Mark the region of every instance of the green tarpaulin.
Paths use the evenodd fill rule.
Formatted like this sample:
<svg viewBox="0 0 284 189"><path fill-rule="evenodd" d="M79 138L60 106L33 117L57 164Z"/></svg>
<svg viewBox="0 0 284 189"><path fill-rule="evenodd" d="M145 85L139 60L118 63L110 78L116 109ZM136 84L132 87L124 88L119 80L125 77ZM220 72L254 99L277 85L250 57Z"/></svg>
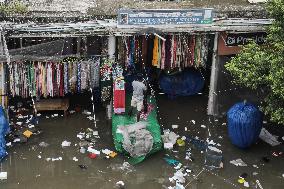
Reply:
<svg viewBox="0 0 284 189"><path fill-rule="evenodd" d="M129 157L130 159L130 163L135 164L142 162L147 156L156 152L162 149L162 143L160 126L157 119L156 102L155 98L153 97L148 97L148 102L149 106L151 105L154 107L148 116L146 121L147 125L146 129L150 132L154 140L152 149L146 156L134 157ZM113 113L112 118L112 133L114 141L114 144L117 151L124 154L124 155L129 156L128 152L127 151L123 149L123 139L124 141L122 134L116 132L119 125L124 125L126 126L132 124L136 122L136 114L131 115L133 116L128 116L127 113L130 107L131 96L127 95L126 102L126 113L122 115L118 115Z"/></svg>

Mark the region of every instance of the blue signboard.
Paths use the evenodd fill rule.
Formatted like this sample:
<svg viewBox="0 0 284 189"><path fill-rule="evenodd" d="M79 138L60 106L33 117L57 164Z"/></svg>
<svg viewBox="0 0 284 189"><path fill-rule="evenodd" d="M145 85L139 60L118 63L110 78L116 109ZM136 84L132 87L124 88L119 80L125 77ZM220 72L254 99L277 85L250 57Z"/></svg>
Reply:
<svg viewBox="0 0 284 189"><path fill-rule="evenodd" d="M213 9L209 8L208 9L204 9L176 10L175 9L171 10L165 9L167 10L119 10L118 13L118 25L165 25L169 24L174 25L197 24L212 24L213 16Z"/></svg>

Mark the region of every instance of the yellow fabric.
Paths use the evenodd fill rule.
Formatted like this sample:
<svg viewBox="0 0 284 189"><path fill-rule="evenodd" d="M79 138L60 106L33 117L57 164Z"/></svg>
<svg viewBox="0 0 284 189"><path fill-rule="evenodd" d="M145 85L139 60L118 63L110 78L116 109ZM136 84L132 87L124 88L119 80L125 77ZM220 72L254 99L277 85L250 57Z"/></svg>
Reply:
<svg viewBox="0 0 284 189"><path fill-rule="evenodd" d="M28 138L33 134L31 131L27 130L22 134Z"/></svg>
<svg viewBox="0 0 284 189"><path fill-rule="evenodd" d="M153 54L152 65L157 67L158 63L159 53L158 49L160 48L158 48L159 44L158 38L159 37L155 36L154 41Z"/></svg>

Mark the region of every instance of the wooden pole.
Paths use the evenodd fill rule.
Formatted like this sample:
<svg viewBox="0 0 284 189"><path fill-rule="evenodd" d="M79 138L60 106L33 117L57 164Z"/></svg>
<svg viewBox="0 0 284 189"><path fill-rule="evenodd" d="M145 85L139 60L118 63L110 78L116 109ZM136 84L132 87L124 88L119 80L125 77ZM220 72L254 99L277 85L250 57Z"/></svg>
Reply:
<svg viewBox="0 0 284 189"><path fill-rule="evenodd" d="M115 36L109 36L108 41L108 53L109 59L114 60L115 60L115 56L116 44L116 40Z"/></svg>
<svg viewBox="0 0 284 189"><path fill-rule="evenodd" d="M218 80L218 74L219 70L218 61L218 57L217 53L218 47L218 38L219 34L217 33L215 33L214 43L212 61L211 73L210 82L209 96L208 105L208 109L207 111L208 115L212 115L215 116L218 114L217 107L217 97L216 93Z"/></svg>
<svg viewBox="0 0 284 189"><path fill-rule="evenodd" d="M108 56L110 60L115 61L115 57L116 45L116 37L114 36L109 36L108 41ZM108 104L106 109L107 117L109 119L111 119L112 115L112 101L111 99L109 106Z"/></svg>

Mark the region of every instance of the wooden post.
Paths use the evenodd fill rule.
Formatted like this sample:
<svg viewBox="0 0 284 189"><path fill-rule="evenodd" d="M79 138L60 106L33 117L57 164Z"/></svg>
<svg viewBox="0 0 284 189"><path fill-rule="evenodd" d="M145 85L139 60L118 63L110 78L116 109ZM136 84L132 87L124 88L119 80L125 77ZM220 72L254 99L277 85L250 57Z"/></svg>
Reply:
<svg viewBox="0 0 284 189"><path fill-rule="evenodd" d="M218 115L217 104L217 92L216 94L218 79L218 71L219 73L218 58L217 52L218 48L218 38L219 34L217 33L215 33L214 43L212 61L211 73L210 82L209 96L208 105L208 109L207 111L208 115L212 115L214 116Z"/></svg>
<svg viewBox="0 0 284 189"><path fill-rule="evenodd" d="M108 41L108 56L110 60L115 61L115 57L116 45L116 37L114 36L109 36ZM111 116L112 112L112 100L111 100L109 105L107 105L106 110L107 118L110 119L111 119L112 115Z"/></svg>
<svg viewBox="0 0 284 189"><path fill-rule="evenodd" d="M116 44L116 40L115 36L109 36L108 41L108 53L109 59L114 60L115 58Z"/></svg>

